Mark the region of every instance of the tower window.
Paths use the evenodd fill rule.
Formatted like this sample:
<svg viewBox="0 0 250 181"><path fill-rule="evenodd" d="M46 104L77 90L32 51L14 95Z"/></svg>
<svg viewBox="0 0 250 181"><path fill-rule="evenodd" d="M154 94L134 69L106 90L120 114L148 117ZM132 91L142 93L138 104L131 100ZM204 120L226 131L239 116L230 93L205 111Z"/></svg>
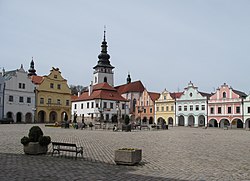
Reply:
<svg viewBox="0 0 250 181"><path fill-rule="evenodd" d="M107 82L107 77L104 77L104 82Z"/></svg>

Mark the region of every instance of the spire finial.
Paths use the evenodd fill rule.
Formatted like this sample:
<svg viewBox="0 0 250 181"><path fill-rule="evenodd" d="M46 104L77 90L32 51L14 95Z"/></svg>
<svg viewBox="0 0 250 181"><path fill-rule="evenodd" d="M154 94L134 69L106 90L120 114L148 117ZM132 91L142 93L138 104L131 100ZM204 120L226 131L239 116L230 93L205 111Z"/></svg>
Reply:
<svg viewBox="0 0 250 181"><path fill-rule="evenodd" d="M104 25L104 41L106 41L106 25Z"/></svg>

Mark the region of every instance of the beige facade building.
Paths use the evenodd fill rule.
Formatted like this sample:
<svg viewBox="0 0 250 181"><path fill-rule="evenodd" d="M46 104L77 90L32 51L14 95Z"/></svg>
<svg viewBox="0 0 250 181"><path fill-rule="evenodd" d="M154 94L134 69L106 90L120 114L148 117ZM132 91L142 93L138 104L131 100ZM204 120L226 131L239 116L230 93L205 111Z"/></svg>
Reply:
<svg viewBox="0 0 250 181"><path fill-rule="evenodd" d="M47 122L61 122L61 121L70 119L71 110L71 91L67 83L67 80L62 77L61 73L58 68L53 67L49 75L45 76L32 76L32 81L36 86L35 93L36 91L36 102L35 121L40 123Z"/></svg>
<svg viewBox="0 0 250 181"><path fill-rule="evenodd" d="M175 99L179 97L183 93L181 92L175 93L171 93L165 89L160 95L159 99L155 101L155 105L156 109L155 114L155 118L157 122L157 124L161 124L162 121L165 121L167 125L175 126L176 121L175 112L176 108L175 103Z"/></svg>

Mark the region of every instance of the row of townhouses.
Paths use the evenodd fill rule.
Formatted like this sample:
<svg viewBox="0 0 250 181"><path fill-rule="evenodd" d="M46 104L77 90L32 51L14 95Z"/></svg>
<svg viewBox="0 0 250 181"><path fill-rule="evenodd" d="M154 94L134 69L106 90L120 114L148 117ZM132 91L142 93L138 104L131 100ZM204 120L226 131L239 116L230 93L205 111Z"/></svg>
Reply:
<svg viewBox="0 0 250 181"><path fill-rule="evenodd" d="M169 124L175 126L187 126L198 127L202 126L217 127L223 127L228 126L232 128L249 128L250 116L250 95L247 95L243 92L234 89L226 84L221 85L214 93L208 93L200 92L197 87L194 86L192 82L190 82L183 92L171 93L166 90L162 92L159 99L155 101L156 112L155 113L155 117L158 122L166 121Z"/></svg>
<svg viewBox="0 0 250 181"><path fill-rule="evenodd" d="M98 62L93 68L93 77L86 91L77 95L72 95L66 79L63 78L58 68L52 68L48 75L40 76L36 75L33 58L30 64L30 69L26 72L22 65L18 70L8 71L3 70L0 76L0 119L13 119L15 123L22 122L28 123L35 122L49 122L53 123L71 119L78 122L84 121L89 122L123 122L127 114L131 121L140 124L166 124L176 126L207 127L222 127L229 126L232 128L249 128L250 124L250 97L244 93L234 89L225 84L220 87L213 93L205 93L200 91L190 82L186 88L181 92L170 92L165 89L162 93L149 92L144 86L141 81L132 81L129 73L125 84L114 86L114 67L110 62L110 56L107 52L107 43L104 30L104 37L101 46L101 52L98 56Z"/></svg>
<svg viewBox="0 0 250 181"><path fill-rule="evenodd" d="M0 121L5 119L17 123L32 123L37 122L41 123L46 122L57 122L65 119L70 116L71 102L71 92L66 80L61 76L61 73L58 68L52 68L49 75L41 76L37 76L34 67L34 62L32 58L29 71L25 71L22 64L19 69L8 71L3 70L0 75L0 94L1 92L0 101L0 106L1 110Z"/></svg>

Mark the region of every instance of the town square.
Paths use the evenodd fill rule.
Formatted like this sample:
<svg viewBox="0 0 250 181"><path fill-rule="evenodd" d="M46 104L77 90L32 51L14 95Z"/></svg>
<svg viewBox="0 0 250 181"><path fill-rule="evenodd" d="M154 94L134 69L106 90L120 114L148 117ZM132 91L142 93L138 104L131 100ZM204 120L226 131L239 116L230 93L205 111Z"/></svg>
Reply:
<svg viewBox="0 0 250 181"><path fill-rule="evenodd" d="M248 23L250 15L250 0L219 0L163 0L153 1L141 0L137 1L129 0L124 1L108 0L104 1L92 0L71 1L61 0L48 1L16 0L0 0L0 60L0 181L32 180L95 180L99 181L114 180L141 180L208 181L212 180L227 181L250 181L250 80L248 75L250 64L249 57L250 27Z"/></svg>
<svg viewBox="0 0 250 181"><path fill-rule="evenodd" d="M46 155L34 156L24 154L20 138L27 134L27 130L34 124L8 124L0 126L0 160L1 165L0 180L201 180L250 180L250 163L249 150L250 150L249 137L250 131L232 129L228 130L209 128L208 129L196 128L171 127L167 130L157 130L153 131L141 130L137 130L130 132L114 132L111 130L95 129L91 130L87 128L83 130L70 128L68 129L61 128L47 127L43 124L39 124L45 134L51 136L52 141L71 142L83 147L83 158L79 155L77 159L74 159L74 155L66 152L61 155L51 156L51 144ZM122 147L137 148L141 148L143 153L141 164L134 166L130 166L116 165L114 161L114 150Z"/></svg>

